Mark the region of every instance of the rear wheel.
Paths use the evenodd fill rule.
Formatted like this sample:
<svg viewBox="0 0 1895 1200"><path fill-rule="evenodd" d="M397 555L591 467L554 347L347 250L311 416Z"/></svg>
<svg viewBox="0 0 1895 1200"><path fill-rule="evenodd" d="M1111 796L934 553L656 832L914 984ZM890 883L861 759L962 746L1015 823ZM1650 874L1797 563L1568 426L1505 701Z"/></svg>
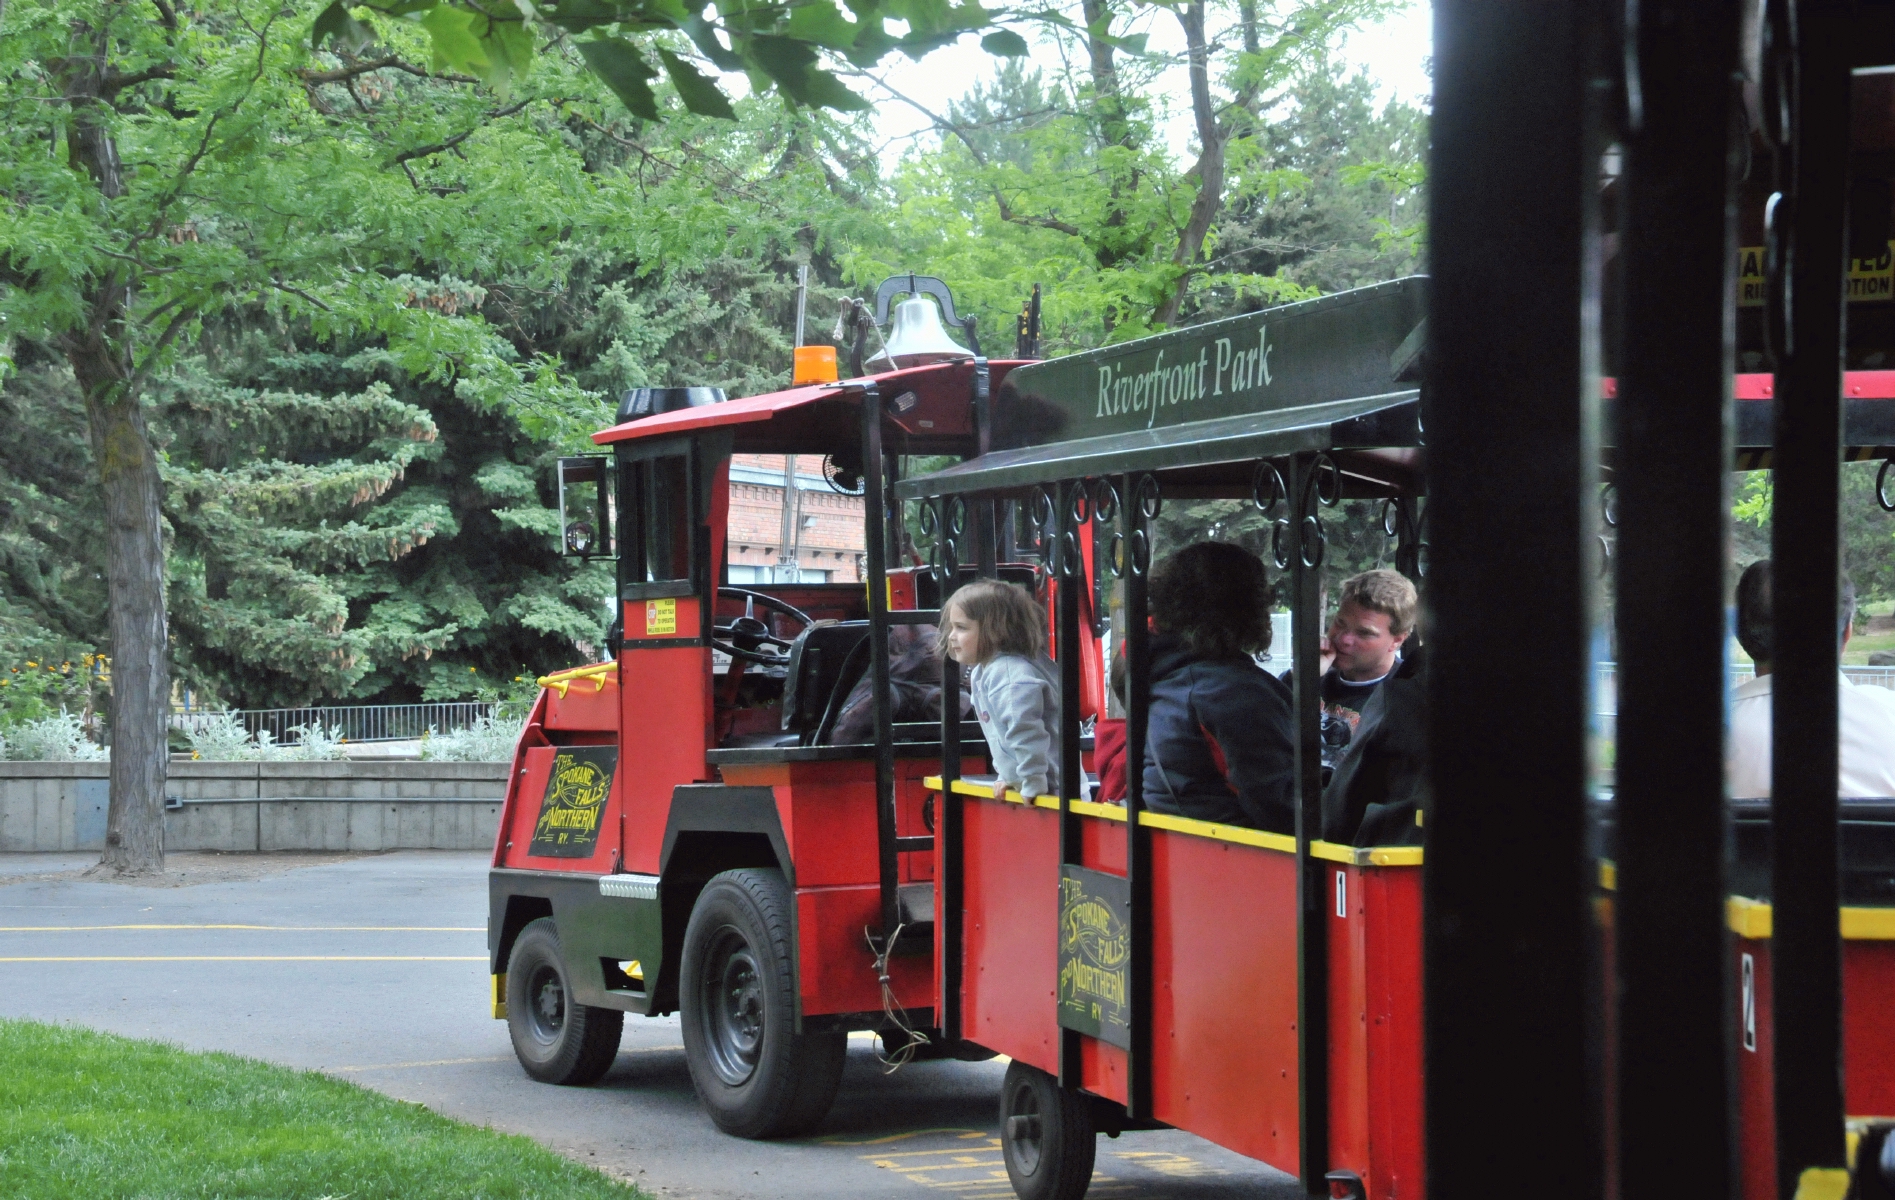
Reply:
<svg viewBox="0 0 1895 1200"><path fill-rule="evenodd" d="M795 1034L796 980L792 955L790 916L793 898L783 875L777 870L741 869L714 876L699 895L687 929L680 966L680 1017L686 1056L694 1086L714 1122L726 1133L748 1138L789 1137L812 1129L827 1114L838 1088L847 1049L845 1032Z"/></svg>
<svg viewBox="0 0 1895 1200"><path fill-rule="evenodd" d="M1016 1061L1009 1065L1003 1083L1001 1114L1003 1154L1010 1183L1021 1200L1078 1200L1086 1193L1094 1169L1096 1142L1089 1101L1079 1093L1061 1088L1051 1075Z"/></svg>
<svg viewBox="0 0 1895 1200"><path fill-rule="evenodd" d="M557 930L551 917L529 922L515 941L508 961L507 984L508 1027L516 1057L529 1075L539 1081L563 1085L586 1085L600 1079L614 1062L622 1034L623 1013L574 1003L570 982L560 954Z"/></svg>

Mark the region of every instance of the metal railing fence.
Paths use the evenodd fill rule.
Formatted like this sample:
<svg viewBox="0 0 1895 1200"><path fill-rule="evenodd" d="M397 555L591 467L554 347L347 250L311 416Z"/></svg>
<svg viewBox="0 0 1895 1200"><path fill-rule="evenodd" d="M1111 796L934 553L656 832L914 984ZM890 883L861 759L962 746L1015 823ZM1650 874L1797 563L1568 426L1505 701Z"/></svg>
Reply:
<svg viewBox="0 0 1895 1200"><path fill-rule="evenodd" d="M277 744L296 744L302 727L317 726L340 731L340 737L351 743L416 740L432 729L437 735L471 727L482 718L503 716L503 711L519 707L496 702L464 701L389 705L316 706L252 710L228 710L251 736L266 731ZM170 726L184 731L225 717L225 711L174 711L169 720Z"/></svg>

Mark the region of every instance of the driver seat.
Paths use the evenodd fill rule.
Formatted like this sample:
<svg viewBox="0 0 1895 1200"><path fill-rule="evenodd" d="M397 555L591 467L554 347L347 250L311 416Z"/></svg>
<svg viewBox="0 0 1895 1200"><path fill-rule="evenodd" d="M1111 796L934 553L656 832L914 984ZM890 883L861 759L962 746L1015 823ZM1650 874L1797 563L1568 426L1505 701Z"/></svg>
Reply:
<svg viewBox="0 0 1895 1200"><path fill-rule="evenodd" d="M865 644L870 628L870 621L818 622L801 631L790 646L781 706L783 731L795 734L798 744L814 745L835 696L846 695L866 669L868 656L854 652Z"/></svg>

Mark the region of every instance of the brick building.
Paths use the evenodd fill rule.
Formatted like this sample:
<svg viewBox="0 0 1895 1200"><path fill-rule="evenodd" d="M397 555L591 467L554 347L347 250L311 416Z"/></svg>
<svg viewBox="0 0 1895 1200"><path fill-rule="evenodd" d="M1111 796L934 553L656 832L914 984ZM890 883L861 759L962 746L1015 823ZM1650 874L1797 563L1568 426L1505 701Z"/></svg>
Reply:
<svg viewBox="0 0 1895 1200"><path fill-rule="evenodd" d="M822 456L800 455L796 462L798 492L793 496L795 533L792 541L801 582L857 582L863 577L865 548L863 497L837 494L822 476ZM739 454L732 457L727 553L728 582L736 586L777 582L782 549L784 456Z"/></svg>

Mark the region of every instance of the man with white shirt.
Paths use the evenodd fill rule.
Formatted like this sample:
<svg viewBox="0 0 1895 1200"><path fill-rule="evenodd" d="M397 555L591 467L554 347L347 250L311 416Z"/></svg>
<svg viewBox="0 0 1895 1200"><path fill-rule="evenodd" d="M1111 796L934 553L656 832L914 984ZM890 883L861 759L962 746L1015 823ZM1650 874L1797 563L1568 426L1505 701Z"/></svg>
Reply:
<svg viewBox="0 0 1895 1200"><path fill-rule="evenodd" d="M1727 759L1728 793L1735 798L1768 798L1771 794L1772 683L1772 569L1769 560L1759 560L1746 569L1739 580L1736 596L1737 639L1755 662L1756 678L1737 686L1732 693ZM1858 686L1839 677L1840 797L1895 797L1895 691L1875 686ZM1841 645L1846 646L1852 632L1855 603L1854 586L1845 579L1841 583L1839 620Z"/></svg>

